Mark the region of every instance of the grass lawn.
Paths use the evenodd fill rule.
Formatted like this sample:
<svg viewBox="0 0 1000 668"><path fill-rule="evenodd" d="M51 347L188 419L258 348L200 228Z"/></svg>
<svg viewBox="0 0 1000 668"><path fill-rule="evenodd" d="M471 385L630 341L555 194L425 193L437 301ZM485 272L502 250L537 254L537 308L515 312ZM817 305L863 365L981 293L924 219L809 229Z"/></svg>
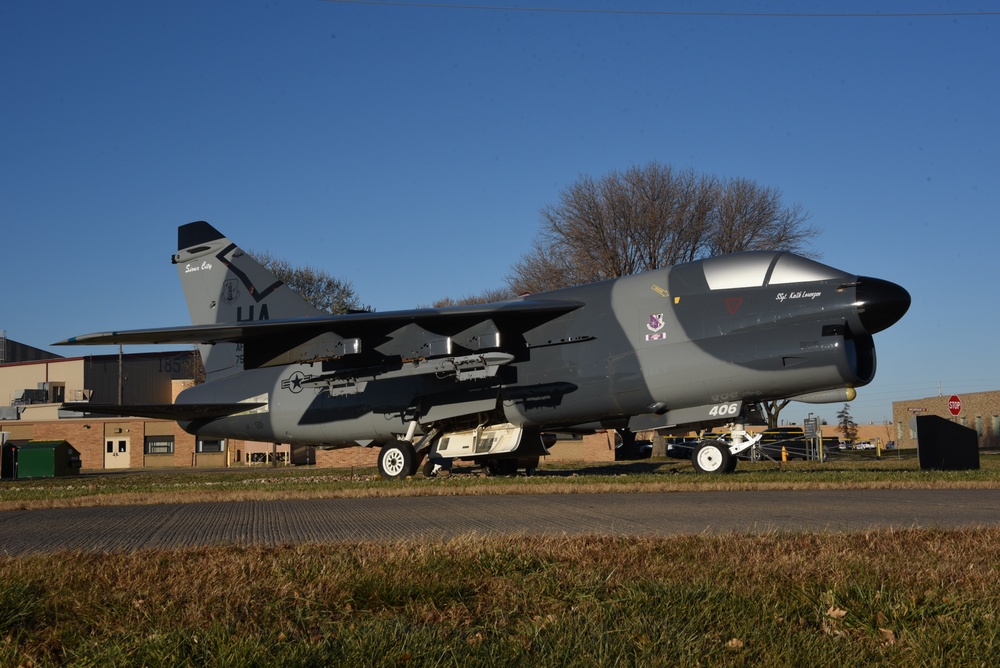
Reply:
<svg viewBox="0 0 1000 668"><path fill-rule="evenodd" d="M992 666L1000 664L1000 595L1000 529L973 531L905 531L840 534L685 536L661 538L461 538L446 542L197 549L119 554L62 554L0 559L0 665L301 666L351 665L366 666L813 666L836 665Z"/></svg>
<svg viewBox="0 0 1000 668"><path fill-rule="evenodd" d="M535 476L487 477L473 466L457 464L451 476L428 479L419 476L402 482L382 482L374 469L343 470L308 467L242 467L212 471L186 469L105 473L97 472L81 476L28 480L4 480L0 485L0 510L109 505L302 498L426 495L481 495L554 493L788 489L805 488L843 488L1000 487L1000 455L983 455L978 471L949 472L920 470L914 453L896 453L880 458L868 452L832 457L826 462L740 462L735 475L697 475L688 460L665 459L592 464L544 464Z"/></svg>
<svg viewBox="0 0 1000 668"><path fill-rule="evenodd" d="M921 530L719 536L530 538L465 536L448 541L208 548L101 554L69 552L0 559L0 665L301 666L577 666L1000 665L1000 528L949 531ZM1 483L2 509L190 501L416 494L486 494L795 488L992 487L1000 486L1000 457L984 456L978 472L924 472L911 455L877 459L867 455L824 462L741 463L733 476L696 475L688 461L650 460L599 465L546 465L533 477L487 478L471 467L457 467L451 477L384 483L373 470L238 468L221 471L149 471Z"/></svg>

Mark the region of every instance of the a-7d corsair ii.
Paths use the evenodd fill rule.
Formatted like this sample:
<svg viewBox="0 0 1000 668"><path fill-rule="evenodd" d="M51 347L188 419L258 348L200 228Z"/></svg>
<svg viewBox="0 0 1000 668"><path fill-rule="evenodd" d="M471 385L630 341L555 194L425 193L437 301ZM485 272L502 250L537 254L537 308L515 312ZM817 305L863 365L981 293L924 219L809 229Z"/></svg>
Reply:
<svg viewBox="0 0 1000 668"><path fill-rule="evenodd" d="M627 438L639 430L683 431L720 424L747 425L761 401L787 399L816 403L848 401L875 376L876 362L872 335L894 324L909 309L910 297L902 287L883 280L853 275L787 252L749 252L711 258L617 279L484 305L331 315L317 311L206 221L180 226L176 263L194 326L98 333L68 339L59 344L199 344L207 381L182 392L171 406L66 405L72 410L176 419L187 432L206 438L230 438L324 446L380 444L379 470L386 479L413 474L424 460L428 475L454 459L476 460L502 472L534 467L545 450L544 434L616 429ZM691 453L695 469L705 472L732 472L738 454L751 443L737 438L736 442L704 441Z"/></svg>

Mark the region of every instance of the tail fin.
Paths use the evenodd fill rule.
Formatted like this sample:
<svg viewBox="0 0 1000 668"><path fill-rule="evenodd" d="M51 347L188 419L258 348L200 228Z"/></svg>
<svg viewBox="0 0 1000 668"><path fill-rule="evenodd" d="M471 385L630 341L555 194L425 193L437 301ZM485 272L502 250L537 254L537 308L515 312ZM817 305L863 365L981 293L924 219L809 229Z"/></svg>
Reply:
<svg viewBox="0 0 1000 668"><path fill-rule="evenodd" d="M194 325L244 322L314 316L322 313L289 288L275 276L208 223L200 220L178 228L178 251L172 260L177 266L192 321ZM243 350L240 344L227 343L199 346L207 377L225 376L243 369Z"/></svg>

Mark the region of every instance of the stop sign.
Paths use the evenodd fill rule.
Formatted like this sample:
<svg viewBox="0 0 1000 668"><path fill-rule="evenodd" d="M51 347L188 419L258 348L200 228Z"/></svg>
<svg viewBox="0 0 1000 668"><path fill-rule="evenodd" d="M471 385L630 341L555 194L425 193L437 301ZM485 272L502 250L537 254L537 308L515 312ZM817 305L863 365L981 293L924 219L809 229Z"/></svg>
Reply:
<svg viewBox="0 0 1000 668"><path fill-rule="evenodd" d="M956 395L952 395L949 399L948 404L948 408L952 415L958 416L962 408L962 404L960 398Z"/></svg>

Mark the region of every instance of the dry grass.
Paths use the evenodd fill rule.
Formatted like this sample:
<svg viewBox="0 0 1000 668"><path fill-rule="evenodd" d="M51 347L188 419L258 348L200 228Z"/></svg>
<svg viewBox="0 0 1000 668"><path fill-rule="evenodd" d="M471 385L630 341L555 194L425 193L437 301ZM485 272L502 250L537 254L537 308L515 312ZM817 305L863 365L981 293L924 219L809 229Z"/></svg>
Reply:
<svg viewBox="0 0 1000 668"><path fill-rule="evenodd" d="M927 488L1000 488L1000 458L984 455L980 471L956 472L931 472L918 470L915 458L864 459L826 463L742 463L734 476L708 476L695 474L689 462L673 460L653 460L593 466L543 467L537 477L481 477L471 467L459 468L452 477L427 480L419 477L400 483L381 482L373 470L343 471L309 468L273 469L234 469L219 472L179 471L153 473L145 472L42 480L6 481L0 485L0 510L257 500L338 498L363 498L393 496L427 496L699 491L743 491L789 489L904 489Z"/></svg>
<svg viewBox="0 0 1000 668"><path fill-rule="evenodd" d="M0 665L314 666L621 665L912 665L917 666L1000 665L1000 529L630 538L462 537L451 541L210 548L106 554L68 553L0 559ZM743 465L734 477L697 477L685 462L640 462L598 467L548 468L537 478L482 478L467 470L445 479L384 483L372 473L309 469L150 473L32 481L8 481L0 486L0 508L355 496L830 488L998 487L1000 463L985 457L980 472L922 472L909 460L825 464Z"/></svg>
<svg viewBox="0 0 1000 668"><path fill-rule="evenodd" d="M1000 573L1000 529L970 531L884 531L848 534L694 536L648 539L608 538L463 538L445 542L204 549L107 555L65 554L0 559L0 664L5 665L416 665L847 665L997 665L1000 661L1000 601L996 586Z"/></svg>

